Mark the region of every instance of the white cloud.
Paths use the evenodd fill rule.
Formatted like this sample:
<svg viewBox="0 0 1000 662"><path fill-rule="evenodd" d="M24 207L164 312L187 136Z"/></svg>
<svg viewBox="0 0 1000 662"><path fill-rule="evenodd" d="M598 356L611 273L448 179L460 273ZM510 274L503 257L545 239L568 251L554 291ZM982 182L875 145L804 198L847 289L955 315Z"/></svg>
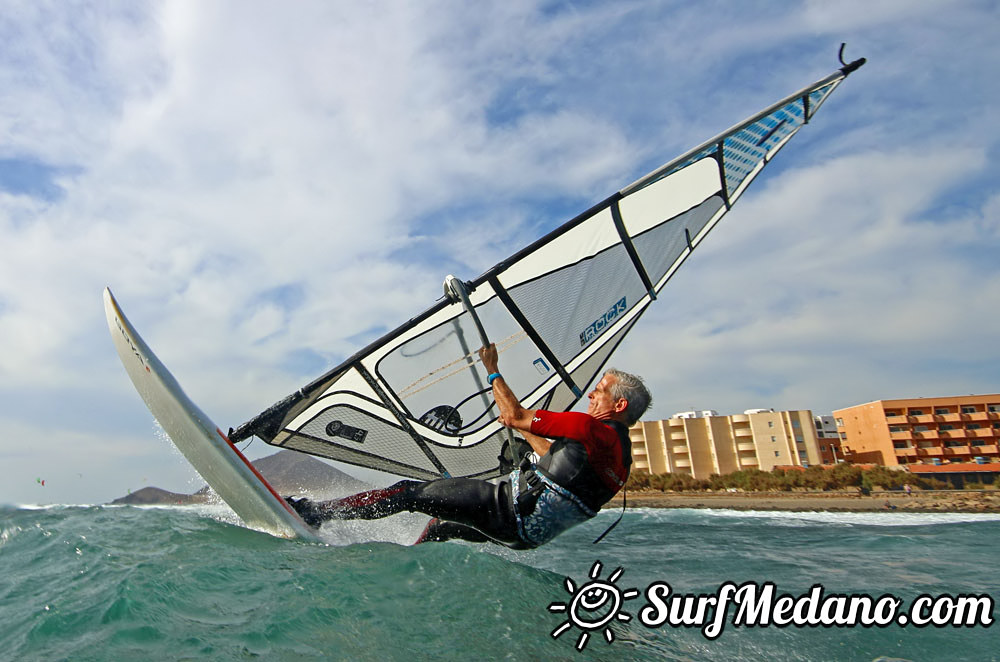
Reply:
<svg viewBox="0 0 1000 662"><path fill-rule="evenodd" d="M833 68L838 41L849 41L848 57L869 56L872 62L844 85L774 165L774 169L694 255L613 362L645 365L664 415L691 406L738 410L761 404L829 408L937 381L942 390L989 382L966 371L974 357L997 363L989 338L998 296L997 269L983 255L997 243L996 136L992 121L996 12L966 3L911 3L883 1L835 11L823 3L662 4L641 2L577 8L522 1L486 7L420 3L192 3L176 2L120 8L8 2L0 23L0 159L27 159L51 168L64 194L43 200L0 190L0 393L43 401L57 391L61 402L50 421L3 409L0 446L7 453L14 435L65 437L76 417L102 399L121 432L81 432L70 440L109 463L150 429L107 339L99 292L111 285L133 321L192 395L223 426L242 421L433 302L448 271L467 279L672 156ZM960 361L947 376L904 360L908 354ZM979 305L967 306L957 293L972 290Z"/></svg>
<svg viewBox="0 0 1000 662"><path fill-rule="evenodd" d="M652 345L664 354L664 375L652 381L661 391L659 416L694 407L731 412L757 406L816 409L821 412L879 398L905 397L915 389L924 396L997 389L987 373L976 377L965 371L942 375L940 367L949 363L995 365L1000 361L992 337L1000 302L1000 272L976 253L1000 250L995 224L982 219L995 211L995 196L982 213L959 219L939 217L933 206L955 186L988 166L982 151L916 152L906 151L855 154L812 167L791 170L761 187L751 200L745 200L693 256L667 292L667 306L654 308L623 354L637 364ZM760 393L756 403L746 401L748 393Z"/></svg>

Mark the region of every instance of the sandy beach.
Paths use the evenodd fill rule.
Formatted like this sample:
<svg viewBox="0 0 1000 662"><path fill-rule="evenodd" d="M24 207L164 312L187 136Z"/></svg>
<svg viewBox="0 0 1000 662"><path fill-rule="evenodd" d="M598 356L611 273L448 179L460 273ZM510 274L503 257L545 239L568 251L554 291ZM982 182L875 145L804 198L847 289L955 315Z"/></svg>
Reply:
<svg viewBox="0 0 1000 662"><path fill-rule="evenodd" d="M685 493L652 491L629 492L627 496L628 508L704 508L771 511L818 511L863 512L892 510L918 512L1000 512L1000 491L957 491L943 490L939 491L914 491L911 496L901 492L874 491L870 496L847 492L768 492L756 493L690 492ZM620 494L604 507L608 508L621 508Z"/></svg>

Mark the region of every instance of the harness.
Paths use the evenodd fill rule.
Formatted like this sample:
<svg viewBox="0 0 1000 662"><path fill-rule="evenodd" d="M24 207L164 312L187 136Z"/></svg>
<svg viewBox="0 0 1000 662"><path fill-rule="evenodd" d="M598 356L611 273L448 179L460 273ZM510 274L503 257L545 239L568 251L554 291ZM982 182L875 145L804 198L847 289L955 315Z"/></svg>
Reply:
<svg viewBox="0 0 1000 662"><path fill-rule="evenodd" d="M524 458L519 468L511 474L512 497L519 536L529 545L536 546L547 542L565 530L595 516L597 512L617 491L610 488L600 479L597 471L587 460L584 445L562 438L553 442L553 448L536 464ZM630 443L626 427L616 421L607 421L607 425L616 431L622 446L623 467L628 471L631 465ZM594 542L598 542L620 522L622 515Z"/></svg>
<svg viewBox="0 0 1000 662"><path fill-rule="evenodd" d="M549 541L564 531L595 516L596 512L590 508L571 492L540 472L534 464L525 469L518 468L512 473L511 484L515 518L519 537L531 547L536 547Z"/></svg>

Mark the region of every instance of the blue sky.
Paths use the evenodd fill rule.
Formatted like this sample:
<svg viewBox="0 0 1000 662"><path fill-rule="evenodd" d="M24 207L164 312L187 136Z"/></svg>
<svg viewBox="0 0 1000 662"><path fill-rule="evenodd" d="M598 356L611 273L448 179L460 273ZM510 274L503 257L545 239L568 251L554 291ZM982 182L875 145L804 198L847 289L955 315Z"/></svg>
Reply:
<svg viewBox="0 0 1000 662"><path fill-rule="evenodd" d="M1000 392L1000 259L996 66L1000 63L1000 11L994 2L510 2L495 6L455 2L296 3L293 8L268 2L66 3L7 1L0 22L0 203L0 503L100 503L148 485L189 492L201 483L157 429L117 361L104 320L100 291L110 285L133 322L190 394L223 428L239 424L433 302L447 273L469 278L662 163L836 68L838 44L870 63L848 79L681 270L612 362L643 374L654 390L653 418L692 408L730 413L758 407L810 409L817 413L881 398ZM247 454L258 458L274 450L256 441Z"/></svg>

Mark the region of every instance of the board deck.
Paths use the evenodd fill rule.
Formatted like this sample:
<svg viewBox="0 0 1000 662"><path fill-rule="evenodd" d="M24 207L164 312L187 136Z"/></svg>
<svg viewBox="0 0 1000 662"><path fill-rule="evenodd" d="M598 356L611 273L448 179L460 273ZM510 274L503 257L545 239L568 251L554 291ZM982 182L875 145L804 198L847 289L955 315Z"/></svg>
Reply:
<svg viewBox="0 0 1000 662"><path fill-rule="evenodd" d="M143 340L125 316L110 290L104 289L104 300L106 315L114 345L134 386L156 419L177 447L201 476L235 512L247 527L285 538L300 538L318 542L317 533L298 516L229 439L185 394L176 380Z"/></svg>

